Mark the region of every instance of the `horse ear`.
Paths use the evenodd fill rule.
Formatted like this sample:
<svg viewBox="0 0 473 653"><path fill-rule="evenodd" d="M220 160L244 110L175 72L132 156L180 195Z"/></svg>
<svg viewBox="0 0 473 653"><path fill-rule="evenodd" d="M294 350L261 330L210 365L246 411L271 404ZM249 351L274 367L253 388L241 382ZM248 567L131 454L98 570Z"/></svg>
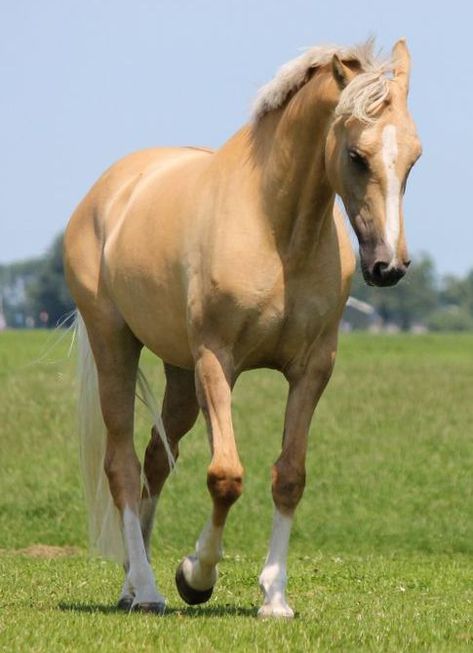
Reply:
<svg viewBox="0 0 473 653"><path fill-rule="evenodd" d="M409 89L410 65L410 54L407 45L406 39L403 38L396 42L393 48L392 53L394 73L394 78L399 85L404 89L406 96Z"/></svg>
<svg viewBox="0 0 473 653"><path fill-rule="evenodd" d="M335 80L340 90L342 90L346 87L353 77L354 75L353 71L346 65L341 61L337 54L334 54L331 61L332 68L332 72Z"/></svg>

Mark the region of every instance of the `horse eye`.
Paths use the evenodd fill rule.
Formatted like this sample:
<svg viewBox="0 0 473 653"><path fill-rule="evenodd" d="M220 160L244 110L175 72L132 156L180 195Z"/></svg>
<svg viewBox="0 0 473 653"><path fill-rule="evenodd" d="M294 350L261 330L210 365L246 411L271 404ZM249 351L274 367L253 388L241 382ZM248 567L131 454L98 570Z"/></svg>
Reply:
<svg viewBox="0 0 473 653"><path fill-rule="evenodd" d="M369 171L369 165L367 160L358 150L350 148L348 151L348 155L350 159L356 166L360 170L365 171Z"/></svg>

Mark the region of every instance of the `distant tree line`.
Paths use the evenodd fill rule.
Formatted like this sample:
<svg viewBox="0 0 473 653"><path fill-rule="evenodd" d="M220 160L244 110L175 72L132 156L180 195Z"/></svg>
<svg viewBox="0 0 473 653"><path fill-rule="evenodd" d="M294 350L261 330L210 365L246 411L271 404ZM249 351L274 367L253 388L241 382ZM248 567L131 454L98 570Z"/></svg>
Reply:
<svg viewBox="0 0 473 653"><path fill-rule="evenodd" d="M371 306L376 320L381 327L391 326L407 331L417 327L438 331L452 331L473 330L473 269L462 278L451 275L438 277L432 257L421 255L413 262L405 279L393 288L376 288L367 286L363 280L358 266L353 282L351 295ZM54 241L45 256L18 263L0 266L0 320L9 327L55 327L75 308L64 279L63 254L63 237L61 233Z"/></svg>
<svg viewBox="0 0 473 653"><path fill-rule="evenodd" d="M55 327L69 315L74 309L74 303L71 297L64 279L63 250L63 234L57 236L45 256L7 265L0 266L0 293L1 303L0 308L7 326L20 328L25 327Z"/></svg>
<svg viewBox="0 0 473 653"><path fill-rule="evenodd" d="M394 287L384 288L369 287L365 284L358 266L353 282L351 293L356 298L364 301L373 306L383 326L394 325L407 332L416 326L422 326L433 331L456 331L473 330L473 269L462 278L451 275L441 277L437 274L432 258L424 254L413 261L405 278Z"/></svg>

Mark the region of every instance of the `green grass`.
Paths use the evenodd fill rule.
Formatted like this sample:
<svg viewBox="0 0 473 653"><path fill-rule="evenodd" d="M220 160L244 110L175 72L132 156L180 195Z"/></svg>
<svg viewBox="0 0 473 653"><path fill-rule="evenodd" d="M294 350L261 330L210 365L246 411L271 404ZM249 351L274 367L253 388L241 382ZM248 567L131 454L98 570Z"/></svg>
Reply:
<svg viewBox="0 0 473 653"><path fill-rule="evenodd" d="M154 538L154 564L161 590L169 600L165 618L117 613L113 608L121 584L121 571L111 563L88 559L74 428L73 362L67 359L65 341L37 362L47 346L49 333L0 333L0 651L327 651L456 651L473 649L473 458L471 385L473 377L473 336L386 336L352 335L342 337L336 371L314 419L308 459L308 486L296 518L289 558L289 601L297 612L294 622L259 622L254 618L261 599L256 580L265 555L271 520L270 466L279 453L286 388L284 380L274 372L260 371L241 376L234 393L234 417L241 457L246 469L244 494L231 513L225 536L226 554L213 599L203 608L187 608L179 599L172 580L179 558L190 552L211 507L204 480L209 457L207 441L201 420L183 442L177 471L164 490ZM38 544L77 547L56 558L32 557L36 550L17 551ZM143 363L155 387L162 394L161 366L149 355ZM148 435L147 416L139 408L137 420L137 444L142 452Z"/></svg>

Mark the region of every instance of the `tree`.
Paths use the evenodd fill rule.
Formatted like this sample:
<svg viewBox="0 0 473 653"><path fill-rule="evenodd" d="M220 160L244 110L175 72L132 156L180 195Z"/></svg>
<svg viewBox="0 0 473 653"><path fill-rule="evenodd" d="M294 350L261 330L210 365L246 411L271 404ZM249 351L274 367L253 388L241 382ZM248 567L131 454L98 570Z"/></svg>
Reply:
<svg viewBox="0 0 473 653"><path fill-rule="evenodd" d="M451 306L442 307L433 312L428 318L427 323L429 330L436 331L469 331L473 330L473 317L465 308L460 306L450 305Z"/></svg>
<svg viewBox="0 0 473 653"><path fill-rule="evenodd" d="M440 293L440 302L443 306L450 307L457 307L468 313L473 318L473 270L471 270L463 280L451 275L447 276L444 280L442 289Z"/></svg>
<svg viewBox="0 0 473 653"><path fill-rule="evenodd" d="M75 308L64 278L63 251L63 234L59 234L54 241L42 263L35 280L28 289L28 294L35 317L46 326L55 326Z"/></svg>
<svg viewBox="0 0 473 653"><path fill-rule="evenodd" d="M399 282L396 286L384 288L369 287L364 282L361 273L357 271L352 288L352 295L373 305L381 317L384 323L394 323L404 330L409 330L416 321L425 322L426 318L435 308L437 304L437 289L435 269L432 259L426 255L422 255L418 260L414 261L405 278Z"/></svg>

